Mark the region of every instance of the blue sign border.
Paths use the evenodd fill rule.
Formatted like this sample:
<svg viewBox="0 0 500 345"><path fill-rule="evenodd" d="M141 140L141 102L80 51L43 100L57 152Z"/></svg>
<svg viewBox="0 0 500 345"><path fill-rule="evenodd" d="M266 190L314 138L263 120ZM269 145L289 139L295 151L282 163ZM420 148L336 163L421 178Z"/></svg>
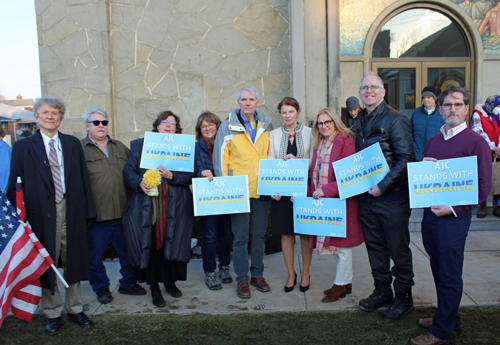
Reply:
<svg viewBox="0 0 500 345"><path fill-rule="evenodd" d="M167 169L173 171L194 172L195 146L195 135L175 134L165 133L145 132L144 143L141 156L140 168L147 169L157 169L161 164ZM146 151L154 149L148 146L155 146L153 157L147 157Z"/></svg>
<svg viewBox="0 0 500 345"><path fill-rule="evenodd" d="M281 159L261 159L259 165L259 171L257 191L257 195L302 196L307 196L308 171L309 163L309 159L290 159L285 161Z"/></svg>
<svg viewBox="0 0 500 345"><path fill-rule="evenodd" d="M346 199L324 198L317 199L301 197L295 197L293 206L294 210L294 232L299 234L346 238Z"/></svg>

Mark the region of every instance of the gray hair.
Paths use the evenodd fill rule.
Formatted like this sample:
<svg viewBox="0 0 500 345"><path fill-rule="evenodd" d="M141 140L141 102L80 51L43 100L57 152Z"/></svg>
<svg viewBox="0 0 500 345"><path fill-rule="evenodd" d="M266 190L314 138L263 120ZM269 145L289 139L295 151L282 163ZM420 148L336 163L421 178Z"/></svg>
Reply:
<svg viewBox="0 0 500 345"><path fill-rule="evenodd" d="M44 104L57 109L58 110L62 120L64 116L66 111L66 107L62 101L62 100L56 97L51 95L52 96L48 96L37 99L37 100L33 106L33 110L35 117L38 117L38 111L40 107Z"/></svg>
<svg viewBox="0 0 500 345"><path fill-rule="evenodd" d="M259 94L256 88L252 86L244 86L238 93L238 101L241 100L241 95L242 91L246 91L255 94L256 101L257 100L259 100Z"/></svg>
<svg viewBox="0 0 500 345"><path fill-rule="evenodd" d="M453 85L449 85L446 89L442 91L438 97L438 102L439 106L442 106L445 98L455 92L462 93L464 103L466 106L470 104L471 96L471 92L463 87Z"/></svg>
<svg viewBox="0 0 500 345"><path fill-rule="evenodd" d="M106 111L103 110L99 108L92 108L94 109L87 110L84 115L84 122L87 123L89 118L93 113L97 113L100 114L106 118L106 120L109 120Z"/></svg>
<svg viewBox="0 0 500 345"><path fill-rule="evenodd" d="M360 84L360 89L362 86L363 81L366 77L370 76L374 76L378 79L381 87L384 88L384 84L382 79L378 75L373 72L370 72L367 74L361 79Z"/></svg>

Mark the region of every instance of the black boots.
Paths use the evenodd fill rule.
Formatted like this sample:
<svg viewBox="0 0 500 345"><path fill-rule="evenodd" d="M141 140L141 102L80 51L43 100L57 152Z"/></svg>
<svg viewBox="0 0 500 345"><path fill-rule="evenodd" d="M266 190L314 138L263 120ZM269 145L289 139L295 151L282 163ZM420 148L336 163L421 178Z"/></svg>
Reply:
<svg viewBox="0 0 500 345"><path fill-rule="evenodd" d="M397 293L392 304L390 308L386 309L383 314L383 319L387 321L396 321L401 319L407 314L414 309L413 301L411 291L411 289L405 289L405 293Z"/></svg>
<svg viewBox="0 0 500 345"><path fill-rule="evenodd" d="M385 282L381 282L375 281L375 290L368 298L364 299L359 302L359 306L362 310L369 311L373 311L382 307L388 307L392 304L393 300L393 294L392 289L390 283Z"/></svg>
<svg viewBox="0 0 500 345"><path fill-rule="evenodd" d="M159 287L157 283L156 285L152 285L150 286L151 290L152 300L153 305L160 308L165 306L166 304L164 298L163 298Z"/></svg>

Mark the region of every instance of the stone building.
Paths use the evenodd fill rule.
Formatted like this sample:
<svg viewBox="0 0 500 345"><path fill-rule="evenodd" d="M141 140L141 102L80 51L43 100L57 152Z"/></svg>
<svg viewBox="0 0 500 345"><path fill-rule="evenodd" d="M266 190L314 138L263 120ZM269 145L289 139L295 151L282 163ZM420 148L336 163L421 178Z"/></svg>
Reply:
<svg viewBox="0 0 500 345"><path fill-rule="evenodd" d="M243 86L249 84L257 88L261 96L260 110L275 117L275 126L281 123L276 107L282 97L291 95L299 100L303 108L302 121L312 120L318 110L329 105L339 110L349 96L356 95L361 77L372 70L382 75L388 92L387 102L409 116L414 108L420 106L421 89L430 83L439 89L451 83L465 86L473 90L474 102L482 102L490 94L499 93L496 86L500 69L500 48L486 18L473 18L459 0L206 0L35 0L39 40L42 93L60 96L68 105L68 118L80 119L87 108L104 107L111 116L111 134L125 142L143 136L158 112L169 109L180 115L185 133L193 133L194 121L203 110L213 111L223 119L236 107L236 92Z"/></svg>

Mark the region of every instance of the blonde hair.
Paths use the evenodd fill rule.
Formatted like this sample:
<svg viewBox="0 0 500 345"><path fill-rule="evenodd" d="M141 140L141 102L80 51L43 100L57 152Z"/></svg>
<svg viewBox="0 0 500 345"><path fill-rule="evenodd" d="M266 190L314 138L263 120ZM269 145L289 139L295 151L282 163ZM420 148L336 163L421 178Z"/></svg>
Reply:
<svg viewBox="0 0 500 345"><path fill-rule="evenodd" d="M354 138L354 134L349 128L345 126L341 119L338 115L333 109L329 108L324 108L319 111L312 127L312 133L315 140L314 145L314 149L318 149L321 144L323 137L318 128L318 119L320 115L324 114L329 115L332 120L335 126L335 130L332 134L328 139L328 140L333 142L339 133L343 133L347 136Z"/></svg>

